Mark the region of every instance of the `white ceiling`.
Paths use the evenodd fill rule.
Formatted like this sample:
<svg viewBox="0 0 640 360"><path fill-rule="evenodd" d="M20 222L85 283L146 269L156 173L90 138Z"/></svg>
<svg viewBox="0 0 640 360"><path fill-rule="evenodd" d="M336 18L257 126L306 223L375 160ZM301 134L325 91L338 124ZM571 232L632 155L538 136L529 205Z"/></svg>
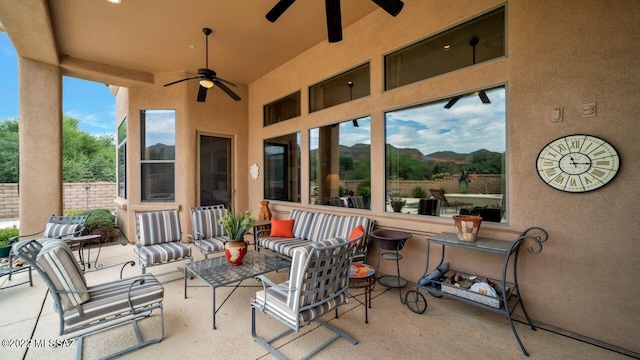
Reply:
<svg viewBox="0 0 640 360"><path fill-rule="evenodd" d="M208 27L214 30L209 42L209 67L218 73L220 77L241 84L248 84L278 66L317 44L327 39L324 0L298 0L273 24L265 19L265 15L278 0L124 0L118 5L102 0L48 0L58 54L62 57L85 60L127 69L157 74L167 72L193 72L205 66L205 37L201 28ZM370 0L344 0L342 4L343 29L379 8ZM6 22L5 26L10 38L17 36ZM20 0L34 3L39 0ZM21 47L33 46L26 42Z"/></svg>

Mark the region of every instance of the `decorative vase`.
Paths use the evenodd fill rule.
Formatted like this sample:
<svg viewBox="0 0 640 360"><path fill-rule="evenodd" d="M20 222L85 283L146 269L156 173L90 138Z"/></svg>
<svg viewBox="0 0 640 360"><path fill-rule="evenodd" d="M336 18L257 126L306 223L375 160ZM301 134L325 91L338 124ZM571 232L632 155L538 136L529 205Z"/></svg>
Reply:
<svg viewBox="0 0 640 360"><path fill-rule="evenodd" d="M247 243L243 240L230 240L225 243L224 247L225 251L225 255L228 261L232 265L241 265L243 259L247 252Z"/></svg>
<svg viewBox="0 0 640 360"><path fill-rule="evenodd" d="M272 216L271 212L268 206L269 202L270 201L261 201L261 207L262 205L258 218L260 220L271 220Z"/></svg>
<svg viewBox="0 0 640 360"><path fill-rule="evenodd" d="M457 232L457 236L460 241L475 241L482 221L482 217L478 216L470 215L454 215L453 218L454 222Z"/></svg>

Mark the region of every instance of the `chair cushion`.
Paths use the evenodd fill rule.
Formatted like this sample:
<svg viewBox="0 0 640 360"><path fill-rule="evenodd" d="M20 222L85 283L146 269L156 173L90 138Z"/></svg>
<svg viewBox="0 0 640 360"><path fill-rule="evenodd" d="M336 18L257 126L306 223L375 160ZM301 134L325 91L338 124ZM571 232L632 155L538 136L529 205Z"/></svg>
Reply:
<svg viewBox="0 0 640 360"><path fill-rule="evenodd" d="M309 240L297 238L279 238L270 237L266 238L261 238L260 243L262 247L270 250L287 257L292 258L293 250L296 248L312 244L313 243Z"/></svg>
<svg viewBox="0 0 640 360"><path fill-rule="evenodd" d="M284 220L280 220L273 218L271 220L271 224L270 237L293 238L293 229L295 220L293 219Z"/></svg>
<svg viewBox="0 0 640 360"><path fill-rule="evenodd" d="M367 217L359 216L339 216L337 220L336 226L335 237L340 237L348 239L353 229L359 225L362 225L364 232L363 238L358 242L357 246L359 247L366 241L366 237L368 236L367 232L369 228L369 220Z"/></svg>
<svg viewBox="0 0 640 360"><path fill-rule="evenodd" d="M294 209L290 211L289 219L295 219L294 224L293 232L293 236L298 238L305 239L309 239L308 234L313 222L316 213L300 210Z"/></svg>
<svg viewBox="0 0 640 360"><path fill-rule="evenodd" d="M44 238L69 238L74 236L79 224L65 224L47 223L43 235Z"/></svg>
<svg viewBox="0 0 640 360"><path fill-rule="evenodd" d="M316 242L322 241L333 237L335 233L335 229L336 220L340 217L332 214L326 213L316 213L312 224L307 236L309 240Z"/></svg>
<svg viewBox="0 0 640 360"><path fill-rule="evenodd" d="M37 263L48 276L52 282L56 290L61 291L86 291L87 289L85 278L74 256L69 248L62 240L51 239L46 241L36 258ZM69 310L74 308L78 305L82 304L90 299L89 293L59 293L62 305L64 310Z"/></svg>
<svg viewBox="0 0 640 360"><path fill-rule="evenodd" d="M225 242L228 240L226 237L212 237L214 238L203 239L194 241L194 246L200 250L203 254L207 254L217 252L223 251Z"/></svg>
<svg viewBox="0 0 640 360"><path fill-rule="evenodd" d="M178 210L167 210L163 211L145 212L137 214L139 223L139 242L143 245L151 245L163 243L176 242L181 240L181 231Z"/></svg>
<svg viewBox="0 0 640 360"><path fill-rule="evenodd" d="M64 312L63 317L68 329L85 325L98 320L128 312L130 308L128 301L128 294L131 282L137 279L144 279L144 284L135 284L131 289L131 302L135 310L145 306L162 302L163 298L163 287L153 275L149 274L141 275L141 276L119 280L95 286L89 287L92 292L91 300L76 308Z"/></svg>
<svg viewBox="0 0 640 360"><path fill-rule="evenodd" d="M186 244L178 242L173 242L169 243L165 243L136 247L135 252L139 255L141 264L146 266L183 258L191 256L191 248Z"/></svg>
<svg viewBox="0 0 640 360"><path fill-rule="evenodd" d="M287 305L287 295L278 287L266 288L267 303L265 304L265 290L258 291L255 297L251 300L255 307L260 309L264 303L264 310L279 316L293 326L296 326L296 314ZM323 315L334 309L338 306L346 302L346 293L342 293L337 297L317 306L300 312L299 316L300 326L306 325L314 319ZM285 287L289 287L289 282L285 281L281 286Z"/></svg>
<svg viewBox="0 0 640 360"><path fill-rule="evenodd" d="M204 209L202 210L197 210L192 213L191 217L195 240L206 239L223 236L227 235L226 234L223 227L218 223L227 210L225 209Z"/></svg>

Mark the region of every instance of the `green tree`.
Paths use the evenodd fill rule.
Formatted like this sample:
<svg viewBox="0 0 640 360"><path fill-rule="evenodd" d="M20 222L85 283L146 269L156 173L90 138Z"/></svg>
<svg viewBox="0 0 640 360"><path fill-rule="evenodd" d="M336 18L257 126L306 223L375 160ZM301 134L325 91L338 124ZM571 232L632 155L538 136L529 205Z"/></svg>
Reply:
<svg viewBox="0 0 640 360"><path fill-rule="evenodd" d="M79 130L79 120L64 115L63 122L63 182L72 182L115 181L115 148L113 135L104 135L95 137L88 133ZM18 183L18 156L19 152L18 137L18 119L0 121L0 183Z"/></svg>
<svg viewBox="0 0 640 360"><path fill-rule="evenodd" d="M8 119L0 123L0 183L17 183L18 177L19 152L18 143L18 118L14 119Z"/></svg>

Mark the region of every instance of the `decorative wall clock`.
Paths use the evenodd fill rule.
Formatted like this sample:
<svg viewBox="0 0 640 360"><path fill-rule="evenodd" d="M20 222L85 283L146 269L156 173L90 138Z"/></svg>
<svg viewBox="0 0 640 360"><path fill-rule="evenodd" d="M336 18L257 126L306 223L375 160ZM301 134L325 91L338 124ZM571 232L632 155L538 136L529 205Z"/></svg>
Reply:
<svg viewBox="0 0 640 360"><path fill-rule="evenodd" d="M619 170L620 162L618 151L608 142L596 136L578 134L561 137L548 143L539 153L537 159L537 170L540 177L545 183L554 188L566 192L579 193L595 190L609 183L615 176Z"/></svg>

